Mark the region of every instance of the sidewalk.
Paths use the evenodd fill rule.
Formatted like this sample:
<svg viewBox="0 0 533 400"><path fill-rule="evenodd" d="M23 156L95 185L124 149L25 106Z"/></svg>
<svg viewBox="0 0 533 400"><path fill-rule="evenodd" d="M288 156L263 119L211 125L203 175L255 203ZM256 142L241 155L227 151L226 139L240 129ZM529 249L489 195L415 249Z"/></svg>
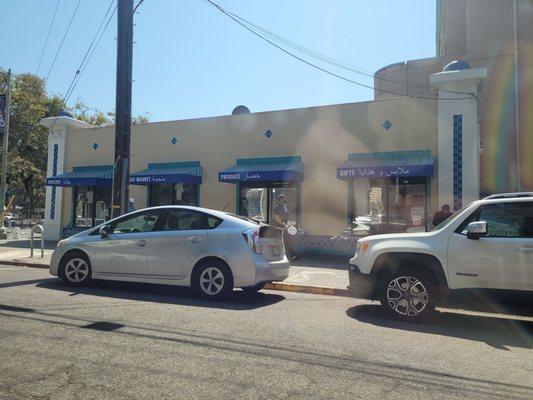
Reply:
<svg viewBox="0 0 533 400"><path fill-rule="evenodd" d="M284 290L311 293L346 296L351 296L346 288L348 284L348 259L340 257L319 255L308 255L299 260L290 267L289 276L287 279L280 283L269 284L267 288L278 290Z"/></svg>
<svg viewBox="0 0 533 400"><path fill-rule="evenodd" d="M348 285L348 260L340 257L330 257L321 255L305 256L291 266L288 278L282 282L268 285L266 289L322 294L349 296L346 286ZM56 246L56 242L45 242L44 258L41 258L40 241L35 241L34 257L30 257L30 239L22 235L20 239L14 239L0 240L0 264L21 265L31 267L47 268L50 262L53 250Z"/></svg>
<svg viewBox="0 0 533 400"><path fill-rule="evenodd" d="M48 267L56 242L45 242L44 257L41 258L40 240L34 241L34 252L33 257L30 257L30 239L22 237L19 239L0 240L0 264L24 265L38 267Z"/></svg>

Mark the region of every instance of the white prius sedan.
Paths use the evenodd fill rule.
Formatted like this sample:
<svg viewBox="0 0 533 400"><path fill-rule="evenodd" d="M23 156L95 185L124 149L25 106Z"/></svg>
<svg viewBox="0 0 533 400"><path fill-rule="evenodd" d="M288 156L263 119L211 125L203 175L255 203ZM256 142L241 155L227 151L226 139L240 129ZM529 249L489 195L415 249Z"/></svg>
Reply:
<svg viewBox="0 0 533 400"><path fill-rule="evenodd" d="M72 285L84 285L95 279L165 284L192 287L200 296L210 299L218 299L231 292L233 288L241 288L248 291L259 291L266 283L283 280L288 276L289 264L285 254L281 230L232 214L203 208L180 206L163 206L144 209L118 217L98 226L60 241L53 254L50 266L50 273L61 278L66 283Z"/></svg>

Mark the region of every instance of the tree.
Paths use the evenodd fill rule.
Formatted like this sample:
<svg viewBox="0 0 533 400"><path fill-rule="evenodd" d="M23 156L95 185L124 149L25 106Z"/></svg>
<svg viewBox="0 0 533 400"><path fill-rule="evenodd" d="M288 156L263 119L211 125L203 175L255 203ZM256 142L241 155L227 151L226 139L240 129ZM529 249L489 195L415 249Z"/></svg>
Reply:
<svg viewBox="0 0 533 400"><path fill-rule="evenodd" d="M96 127L103 127L113 125L114 121L114 117L113 113L109 112L106 114L96 109L92 109L80 101L77 101L74 106L70 109L74 115L76 119L86 122Z"/></svg>
<svg viewBox="0 0 533 400"><path fill-rule="evenodd" d="M9 196L15 195L18 202L23 201L24 206L32 209L44 206L44 185L47 163L47 129L39 125L39 121L43 118L58 115L63 106L62 100L57 96L49 97L46 93L43 79L31 74L21 74L12 76L12 83L9 138L7 183ZM6 92L7 71L0 69L0 91ZM37 190L41 195L35 196ZM38 199L38 205L34 201Z"/></svg>
<svg viewBox="0 0 533 400"><path fill-rule="evenodd" d="M8 197L16 195L16 204L20 204L31 210L44 207L45 195L45 183L47 164L48 129L38 124L42 118L57 116L62 109L66 108L71 110L76 118L87 122L96 127L114 125L114 112L105 113L87 106L79 101L71 108L67 107L59 95L48 96L45 89L44 79L32 74L20 74L12 76L12 83L9 138L7 183L8 189ZM0 92L5 93L7 80L7 71L0 68ZM141 114L133 118L132 123L143 123L148 122L148 114Z"/></svg>
<svg viewBox="0 0 533 400"><path fill-rule="evenodd" d="M76 118L83 121L88 123L96 127L101 127L110 126L114 124L115 115L115 111L110 111L105 113L96 109L92 109L80 101L75 103L74 107L70 109ZM132 117L132 124L141 124L149 122L149 113L144 113Z"/></svg>

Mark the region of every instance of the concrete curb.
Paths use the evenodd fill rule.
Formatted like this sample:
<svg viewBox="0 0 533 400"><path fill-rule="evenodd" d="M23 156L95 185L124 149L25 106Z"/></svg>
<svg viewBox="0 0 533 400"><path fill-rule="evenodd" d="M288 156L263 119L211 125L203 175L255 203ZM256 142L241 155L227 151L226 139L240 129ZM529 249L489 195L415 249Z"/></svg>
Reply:
<svg viewBox="0 0 533 400"><path fill-rule="evenodd" d="M307 285L303 285L284 283L271 283L265 285L265 289L283 291L303 293L316 294L345 297L354 297L352 293L347 289L342 289L326 287L311 286Z"/></svg>
<svg viewBox="0 0 533 400"><path fill-rule="evenodd" d="M265 285L265 289L271 290L292 292L324 295L346 297L354 297L349 290L335 288L314 286L283 283L271 283ZM22 266L32 268L37 268L48 269L49 265L31 262L0 260L0 265Z"/></svg>
<svg viewBox="0 0 533 400"><path fill-rule="evenodd" d="M33 268L39 268L48 269L49 265L37 263L28 262L22 261L18 261L0 260L0 265L21 266Z"/></svg>

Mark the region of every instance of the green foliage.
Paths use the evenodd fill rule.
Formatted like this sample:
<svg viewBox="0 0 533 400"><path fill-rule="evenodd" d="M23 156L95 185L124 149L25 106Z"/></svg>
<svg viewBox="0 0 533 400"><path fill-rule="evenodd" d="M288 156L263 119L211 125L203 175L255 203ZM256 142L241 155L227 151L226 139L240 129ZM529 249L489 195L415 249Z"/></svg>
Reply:
<svg viewBox="0 0 533 400"><path fill-rule="evenodd" d="M103 127L113 125L114 121L114 116L110 111L106 114L98 110L90 108L82 102L78 101L74 106L74 107L70 109L76 118L80 120L88 123L96 127Z"/></svg>
<svg viewBox="0 0 533 400"><path fill-rule="evenodd" d="M57 115L63 106L62 100L57 96L49 97L46 93L43 79L31 74L12 75L11 89L11 99L7 182L9 195L17 195L17 203L21 203L26 208L35 206L44 207L44 184L47 162L47 129L39 125L41 118ZM6 93L7 71L0 69L0 91ZM33 199L39 200L37 205Z"/></svg>
<svg viewBox="0 0 533 400"><path fill-rule="evenodd" d="M47 166L48 129L38 124L42 118L57 116L62 108L68 108L59 96L47 96L43 79L33 74L12 75L11 89L11 103L7 184L9 196L16 195L15 204L28 208L44 208L45 181ZM114 112L105 113L89 107L79 101L70 109L76 118L87 122L96 127L112 126L114 122ZM0 69L0 93L6 93L7 71ZM132 119L133 124L148 122L148 114L141 114Z"/></svg>

